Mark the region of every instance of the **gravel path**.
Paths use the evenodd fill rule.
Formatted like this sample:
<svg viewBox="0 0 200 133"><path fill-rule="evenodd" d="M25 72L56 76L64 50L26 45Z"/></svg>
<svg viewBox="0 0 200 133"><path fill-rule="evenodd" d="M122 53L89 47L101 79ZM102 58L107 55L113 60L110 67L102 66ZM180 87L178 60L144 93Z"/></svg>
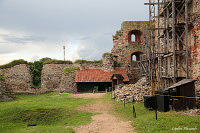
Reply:
<svg viewBox="0 0 200 133"><path fill-rule="evenodd" d="M84 105L86 106L81 106L78 108L76 109L83 111L91 112L95 112L99 114L93 116L92 118L92 122L89 124L80 126L75 128L76 133L132 133L134 132L130 122L126 121L122 121L116 118L114 115L110 114L111 110L112 112L113 105L106 103L102 101L99 101L94 104ZM106 94L104 93L97 93L93 94L79 94L71 95L73 98L74 96L77 98L100 98L104 96Z"/></svg>

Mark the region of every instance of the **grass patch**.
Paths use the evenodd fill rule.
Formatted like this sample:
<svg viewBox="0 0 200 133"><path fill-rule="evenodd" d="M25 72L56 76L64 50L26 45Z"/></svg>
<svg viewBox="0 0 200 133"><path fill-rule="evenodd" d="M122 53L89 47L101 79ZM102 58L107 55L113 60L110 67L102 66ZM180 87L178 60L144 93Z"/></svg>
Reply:
<svg viewBox="0 0 200 133"><path fill-rule="evenodd" d="M112 102L116 107L113 111L115 115L119 116L124 119L132 121L132 124L136 131L140 133L161 133L159 132L164 133L178 132L182 133L193 132L199 132L200 130L200 123L199 119L200 117L182 115L174 111L166 112L159 112L158 115L158 120L155 120L155 112L153 111L146 110L143 103L135 103L135 107L137 116L137 119L133 118L132 109L132 104L130 103L126 104L126 105L125 109L123 106L123 102L118 102L111 100L110 96L108 93L105 99L108 101ZM193 131L189 131L183 128L189 128L195 128L197 129ZM179 130L175 131L175 128L182 128L182 130Z"/></svg>
<svg viewBox="0 0 200 133"><path fill-rule="evenodd" d="M80 70L80 68L78 67L66 67L64 70L64 74L67 74L75 72L76 70Z"/></svg>
<svg viewBox="0 0 200 133"><path fill-rule="evenodd" d="M90 104L95 101L91 99L82 99L70 98L66 95L60 95L57 93L47 93L49 94L33 95L13 95L18 98L14 101L6 102L0 102L0 133L11 133L9 132L16 133L47 133L45 132L52 133L60 133L64 132L71 133L75 131L70 128L65 128L68 126L77 126L91 122L92 113L84 112L77 111L75 108L82 105L86 104ZM26 127L30 123L35 123L38 125L34 127Z"/></svg>

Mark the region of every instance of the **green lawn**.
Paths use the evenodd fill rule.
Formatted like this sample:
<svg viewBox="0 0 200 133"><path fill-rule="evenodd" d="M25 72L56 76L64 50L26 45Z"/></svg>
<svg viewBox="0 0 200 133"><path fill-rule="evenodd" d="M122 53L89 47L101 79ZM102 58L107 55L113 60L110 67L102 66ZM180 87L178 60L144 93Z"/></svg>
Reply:
<svg viewBox="0 0 200 133"><path fill-rule="evenodd" d="M119 116L124 119L132 121L133 128L134 126L136 131L140 133L164 133L179 132L181 133L196 132L200 133L200 117L196 116L191 116L181 115L181 114L174 111L166 112L159 112L158 115L158 120L155 120L155 111L149 111L144 108L144 104L142 103L136 103L135 106L137 117L138 118L133 118L132 108L132 104L130 103L126 104L125 108L124 109L123 102L117 102L113 100L111 100L109 93L105 99L116 105L116 108L113 110L115 115ZM191 131L187 129L191 128L190 129L194 128L196 130Z"/></svg>
<svg viewBox="0 0 200 133"><path fill-rule="evenodd" d="M13 101L7 102L0 102L0 133L63 133L68 133L75 131L71 128L66 128L69 126L76 126L84 124L91 122L92 113L82 112L75 110L76 107L94 102L94 99L80 99L70 98L66 95L60 95L54 92L54 93L45 94L37 95L15 95L17 99ZM37 126L33 127L26 127L30 123L37 123Z"/></svg>

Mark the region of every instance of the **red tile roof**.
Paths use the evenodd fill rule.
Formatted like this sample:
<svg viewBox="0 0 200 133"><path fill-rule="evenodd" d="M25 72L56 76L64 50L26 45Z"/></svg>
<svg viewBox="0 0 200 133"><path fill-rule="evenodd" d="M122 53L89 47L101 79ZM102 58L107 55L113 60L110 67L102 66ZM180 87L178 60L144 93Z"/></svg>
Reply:
<svg viewBox="0 0 200 133"><path fill-rule="evenodd" d="M125 82L129 81L128 76L125 69L120 68L119 70L119 68L113 71L105 71L101 69L85 69L78 71L76 71L75 82L112 82L111 78L113 74L121 74L124 78L123 82L124 80Z"/></svg>

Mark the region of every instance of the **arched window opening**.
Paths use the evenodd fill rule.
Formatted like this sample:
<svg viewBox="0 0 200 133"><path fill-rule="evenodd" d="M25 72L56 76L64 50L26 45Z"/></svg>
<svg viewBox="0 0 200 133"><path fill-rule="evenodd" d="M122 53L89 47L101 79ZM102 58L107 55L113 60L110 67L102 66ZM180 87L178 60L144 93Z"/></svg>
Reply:
<svg viewBox="0 0 200 133"><path fill-rule="evenodd" d="M128 37L128 41L129 43L133 43L140 44L141 42L141 40L142 32L138 30L133 30L129 32Z"/></svg>
<svg viewBox="0 0 200 133"><path fill-rule="evenodd" d="M135 35L133 33L131 36L131 42L135 42Z"/></svg>
<svg viewBox="0 0 200 133"><path fill-rule="evenodd" d="M132 62L135 62L136 60L136 55L132 55Z"/></svg>

